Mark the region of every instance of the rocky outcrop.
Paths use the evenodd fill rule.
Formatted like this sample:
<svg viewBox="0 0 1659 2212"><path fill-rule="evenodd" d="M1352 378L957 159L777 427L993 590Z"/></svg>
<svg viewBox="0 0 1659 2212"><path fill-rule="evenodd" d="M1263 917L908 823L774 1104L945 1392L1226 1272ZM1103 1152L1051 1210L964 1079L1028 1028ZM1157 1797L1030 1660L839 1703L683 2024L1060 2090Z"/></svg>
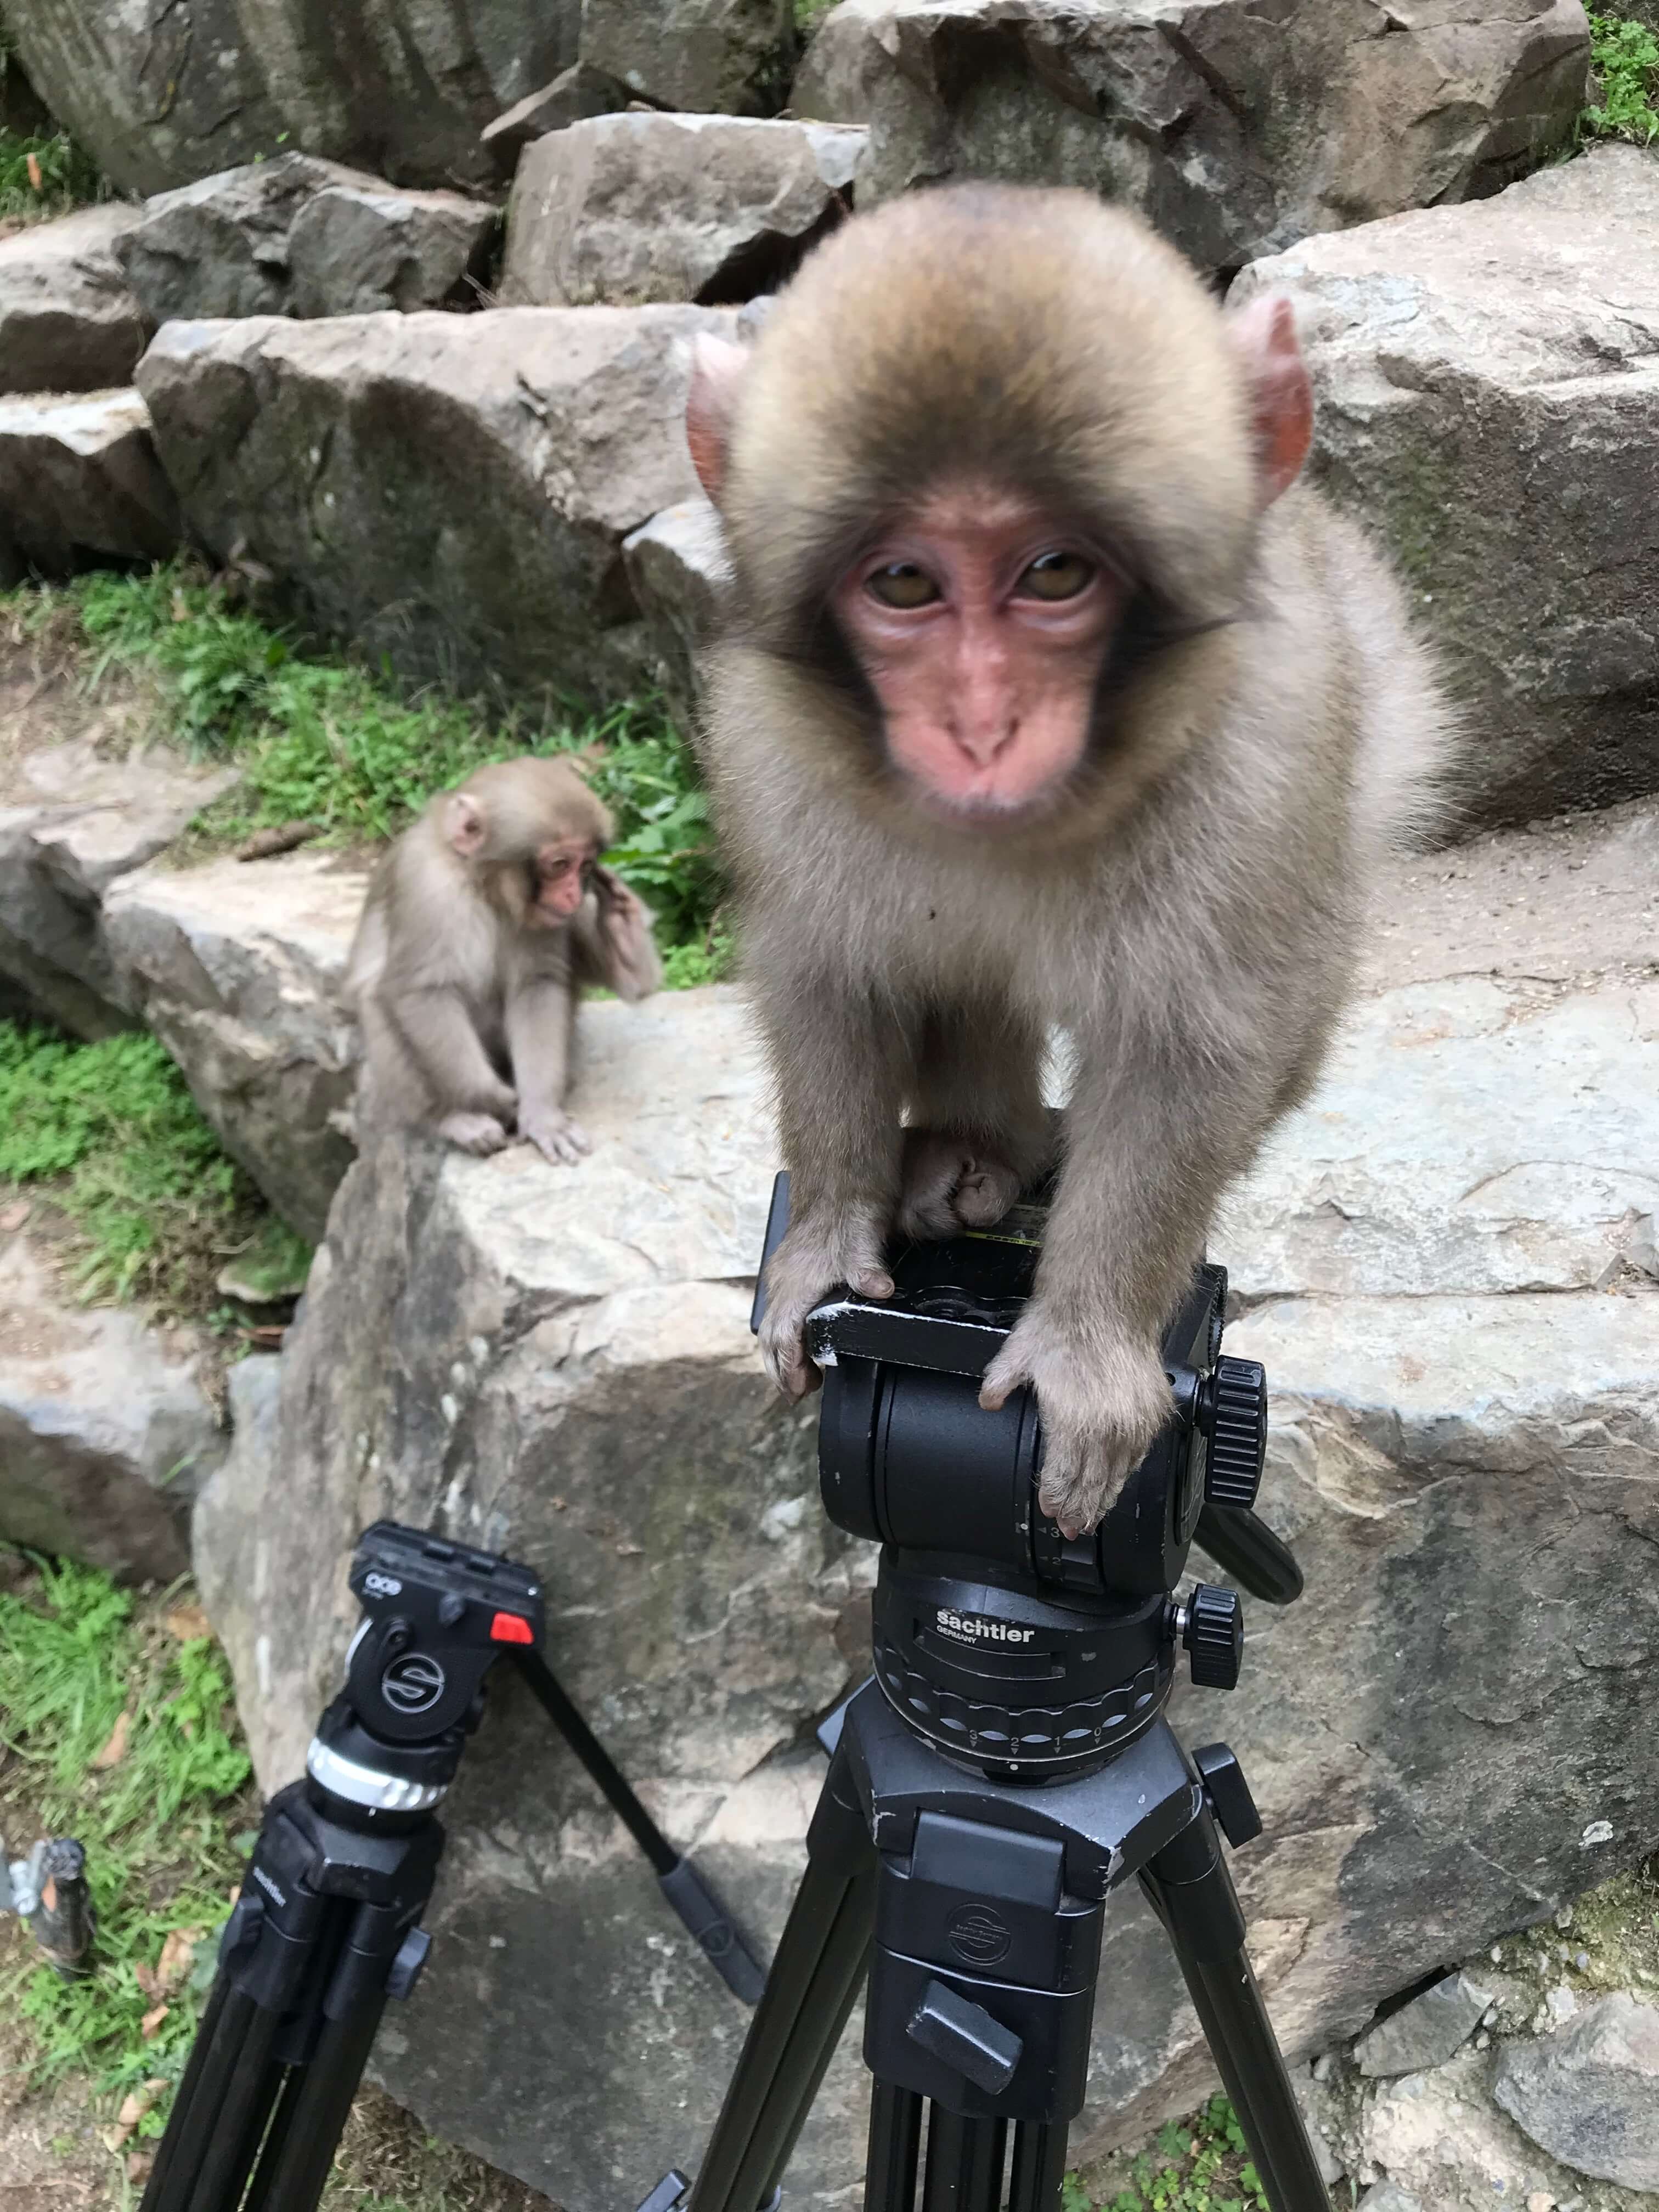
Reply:
<svg viewBox="0 0 1659 2212"><path fill-rule="evenodd" d="M1534 836L1484 840L1391 883L1362 1001L1324 1085L1235 1198L1218 1239L1239 1297L1233 1347L1267 1362L1275 1395L1265 1510L1299 1551L1308 1593L1283 1614L1250 1605L1245 1682L1231 1698L1182 1691L1175 1717L1190 1740L1233 1741L1262 1805L1267 1833L1237 1861L1259 1968L1285 2043L1305 2052L1364 2027L1379 2001L1637 1857L1659 1836L1659 1766L1644 1723L1659 1667L1659 1607L1649 1562L1659 1533L1659 1286L1625 1255L1658 1193L1643 1133L1659 1074L1659 921L1650 902L1659 816L1637 810ZM381 1149L347 1178L284 1364L277 1441L265 1466L216 1483L198 1516L198 1570L233 1659L262 1779L292 1771L349 1626L338 1579L356 1525L386 1510L522 1553L544 1568L553 1601L550 1652L675 1827L774 1934L820 1764L807 1725L861 1657L854 1603L870 1561L823 1529L811 1485L811 1417L770 1403L745 1334L745 1304L775 1152L761 1079L734 999L724 991L583 1011L588 1058L576 1107L599 1144L569 1176L517 1149L489 1163ZM638 1978L647 1879L507 1699L449 1807L454 1843L429 1984L398 2023L386 2075L428 2120L586 2211L614 2200L616 2178L695 2154L734 2047L718 2008L680 1979L647 2011ZM1212 2079L1160 1935L1134 1899L1109 1915L1090 2102L1077 2154L1195 2100ZM850 2043L790 2185L814 2205L854 2185L861 2155ZM498 1936L487 2007L449 2002Z"/></svg>
<svg viewBox="0 0 1659 2212"><path fill-rule="evenodd" d="M25 753L0 797L0 975L9 978L35 1009L79 1036L94 1039L133 1024L137 1006L128 977L118 969L105 935L103 903L113 884L164 850L198 811L235 783L235 771L182 762L162 749L136 745L118 755L106 754L92 734Z"/></svg>
<svg viewBox="0 0 1659 2212"><path fill-rule="evenodd" d="M870 125L870 144L856 178L860 204L949 176L1072 184L1135 205L1203 266L1228 270L1315 233L1492 191L1566 138L1584 99L1589 35L1581 0L1463 0L1455 9L1390 9L1369 0L1334 8L1326 0L1291 0L1265 13L1249 0L1182 0L1152 11L1138 0L1109 0L1085 10L1053 0L842 0L819 27L791 94L795 113Z"/></svg>
<svg viewBox="0 0 1659 2212"><path fill-rule="evenodd" d="M620 557L623 539L653 514L696 489L681 424L690 349L676 343L699 330L729 331L732 319L720 311L659 307L634 309L504 309L483 317L438 314L171 324L155 340L138 371L160 451L192 532L222 558L237 544L275 575L312 623L417 680L441 679L465 689L614 698L636 690L653 656Z"/></svg>
<svg viewBox="0 0 1659 2212"><path fill-rule="evenodd" d="M343 1126L354 1092L356 1031L336 995L364 894L365 876L330 854L297 854L248 864L228 859L182 872L146 869L116 884L104 904L104 935L127 995L179 1065L197 1102L228 1152L245 1167L281 1217L311 1243L320 1239L334 1192L355 1154Z"/></svg>
<svg viewBox="0 0 1659 2212"><path fill-rule="evenodd" d="M40 95L123 191L156 193L234 165L278 155L285 147L368 167L399 183L441 186L488 178L491 166L477 135L494 118L576 58L579 0L361 0L322 19L308 0L276 0L252 15L240 0L190 0L189 6L117 4L117 0L6 0L7 27Z"/></svg>
<svg viewBox="0 0 1659 2212"><path fill-rule="evenodd" d="M179 549L180 524L172 490L155 457L147 410L136 390L39 394L0 398L0 584L14 582L27 569L58 580L92 562L163 561Z"/></svg>
<svg viewBox="0 0 1659 2212"><path fill-rule="evenodd" d="M655 106L690 112L769 116L782 106L795 49L793 0L584 0L580 47L581 60Z"/></svg>
<svg viewBox="0 0 1659 2212"><path fill-rule="evenodd" d="M1234 296L1281 290L1291 298L1317 387L1316 477L1340 502L1382 532L1401 567L1468 709L1468 815L1474 822L1522 820L1659 787L1659 600L1650 580L1659 560L1659 152L1613 146L1537 175L1480 205L1430 210L1304 244L1243 272Z"/></svg>
<svg viewBox="0 0 1659 2212"><path fill-rule="evenodd" d="M150 199L118 244L129 282L151 322L272 313L308 317L476 304L499 220L493 206L453 191L398 191L372 175L297 154L222 172Z"/></svg>
<svg viewBox="0 0 1659 2212"><path fill-rule="evenodd" d="M548 84L523 98L486 126L480 137L503 176L513 176L521 150L539 137L591 117L616 112L629 106L631 96L626 86L580 61L563 70Z"/></svg>
<svg viewBox="0 0 1659 2212"><path fill-rule="evenodd" d="M688 715L696 693L696 657L709 635L719 596L729 574L718 514L709 501L700 496L662 511L626 538L623 549L630 584L656 641L659 655L659 678L682 715Z"/></svg>
<svg viewBox="0 0 1659 2212"><path fill-rule="evenodd" d="M508 241L501 289L504 303L568 305L677 301L736 305L785 281L808 247L850 204L847 195L865 133L846 127L716 116L626 113L582 122L536 140L520 161L508 214Z"/></svg>
<svg viewBox="0 0 1659 2212"><path fill-rule="evenodd" d="M130 1310L88 1310L61 1295L48 1265L21 1230L0 1239L0 1540L88 1562L125 1581L171 1580L188 1564L187 1530L190 1501L223 1455L223 1437L197 1377L194 1354L178 1351Z"/></svg>
<svg viewBox="0 0 1659 2212"><path fill-rule="evenodd" d="M0 240L0 393L90 391L128 384L149 334L144 316L119 264L118 243L138 220L138 210L125 205L92 207L49 222L35 224Z"/></svg>

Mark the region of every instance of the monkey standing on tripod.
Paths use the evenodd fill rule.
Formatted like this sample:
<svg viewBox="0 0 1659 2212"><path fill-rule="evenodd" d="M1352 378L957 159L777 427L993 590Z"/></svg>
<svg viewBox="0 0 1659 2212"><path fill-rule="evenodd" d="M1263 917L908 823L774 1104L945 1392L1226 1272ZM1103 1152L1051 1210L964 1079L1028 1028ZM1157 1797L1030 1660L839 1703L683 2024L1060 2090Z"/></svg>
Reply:
<svg viewBox="0 0 1659 2212"><path fill-rule="evenodd" d="M763 1354L790 1395L812 1387L802 1323L834 1284L883 1298L889 1230L933 1236L993 1223L1046 1159L1039 1068L1051 1024L1070 1031L1079 1066L1036 1292L983 1382L983 1405L1034 1384L1046 1437L1040 1502L1073 1534L1095 1525L1170 1411L1158 1334L1186 1285L1218 1196L1315 1080L1344 993L1365 879L1391 837L1425 815L1449 720L1395 585L1358 534L1296 482L1310 443L1313 404L1287 302L1266 298L1230 316L1139 221L1077 193L968 185L921 193L848 223L808 260L749 350L698 340L687 432L700 478L722 514L734 577L729 621L711 657L704 755L740 902L747 964L777 1082L792 1224L768 1272Z"/></svg>

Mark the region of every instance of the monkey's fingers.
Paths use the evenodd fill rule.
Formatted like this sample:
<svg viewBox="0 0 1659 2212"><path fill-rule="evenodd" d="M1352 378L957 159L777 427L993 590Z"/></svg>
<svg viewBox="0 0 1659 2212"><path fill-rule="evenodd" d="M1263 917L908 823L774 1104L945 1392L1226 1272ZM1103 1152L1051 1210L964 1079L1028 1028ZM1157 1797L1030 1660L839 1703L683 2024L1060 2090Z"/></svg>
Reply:
<svg viewBox="0 0 1659 2212"><path fill-rule="evenodd" d="M456 1112L447 1115L439 1125L439 1133L456 1146L478 1156L489 1156L504 1148L509 1141L506 1129L492 1115L478 1113Z"/></svg>

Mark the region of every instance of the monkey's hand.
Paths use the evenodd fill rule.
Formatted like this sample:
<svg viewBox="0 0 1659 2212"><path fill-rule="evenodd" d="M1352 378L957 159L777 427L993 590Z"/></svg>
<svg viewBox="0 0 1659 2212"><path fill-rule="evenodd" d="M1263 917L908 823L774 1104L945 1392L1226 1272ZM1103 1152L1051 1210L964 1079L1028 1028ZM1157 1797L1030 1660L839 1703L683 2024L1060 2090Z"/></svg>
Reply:
<svg viewBox="0 0 1659 2212"><path fill-rule="evenodd" d="M906 1131L896 1226L902 1234L921 1239L947 1237L963 1230L988 1228L1001 1218L1019 1194L1020 1175L994 1147L964 1135L921 1128Z"/></svg>
<svg viewBox="0 0 1659 2212"><path fill-rule="evenodd" d="M766 1305L759 1334L760 1351L769 1375L788 1399L798 1400L819 1385L820 1376L806 1355L804 1339L805 1319L831 1290L844 1284L862 1297L880 1300L891 1297L896 1285L884 1262L884 1225L871 1208L854 1207L828 1218L805 1218L792 1225L765 1271Z"/></svg>
<svg viewBox="0 0 1659 2212"><path fill-rule="evenodd" d="M449 1114L439 1123L439 1134L453 1144L475 1155L486 1156L501 1150L511 1140L501 1121L489 1114L459 1111Z"/></svg>
<svg viewBox="0 0 1659 2212"><path fill-rule="evenodd" d="M1069 1539L1092 1530L1112 1504L1172 1413L1172 1395L1158 1346L1129 1334L1061 1321L1034 1298L983 1378L979 1403L995 1410L1023 1383L1035 1387L1045 1442L1038 1502Z"/></svg>
<svg viewBox="0 0 1659 2212"><path fill-rule="evenodd" d="M552 1164L574 1164L592 1150L592 1140L582 1127L558 1108L521 1108L519 1118L520 1134L534 1145Z"/></svg>

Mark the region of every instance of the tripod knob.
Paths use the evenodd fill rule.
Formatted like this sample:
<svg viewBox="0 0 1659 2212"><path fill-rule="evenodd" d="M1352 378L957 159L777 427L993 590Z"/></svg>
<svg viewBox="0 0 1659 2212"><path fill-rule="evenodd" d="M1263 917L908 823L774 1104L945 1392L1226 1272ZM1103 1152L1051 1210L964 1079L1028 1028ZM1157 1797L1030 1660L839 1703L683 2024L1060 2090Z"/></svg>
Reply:
<svg viewBox="0 0 1659 2212"><path fill-rule="evenodd" d="M1240 1675L1243 1638L1242 1603L1237 1593L1224 1587L1197 1583L1186 1601L1182 1642L1189 1656L1190 1677L1195 1686L1231 1689L1237 1686Z"/></svg>
<svg viewBox="0 0 1659 2212"><path fill-rule="evenodd" d="M1224 1356L1217 1360L1206 1385L1206 1421L1209 1440L1205 1488L1207 1504L1246 1510L1255 1505L1263 1471L1267 1437L1267 1395L1265 1370L1259 1363Z"/></svg>

